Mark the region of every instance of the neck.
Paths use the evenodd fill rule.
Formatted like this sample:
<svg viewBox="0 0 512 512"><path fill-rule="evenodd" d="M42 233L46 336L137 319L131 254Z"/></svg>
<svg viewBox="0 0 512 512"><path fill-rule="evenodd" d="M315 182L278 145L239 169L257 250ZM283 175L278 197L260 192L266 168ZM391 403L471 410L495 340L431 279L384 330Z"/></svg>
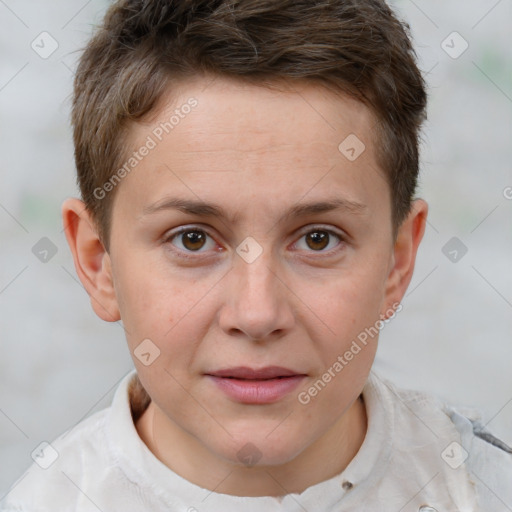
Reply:
<svg viewBox="0 0 512 512"><path fill-rule="evenodd" d="M197 439L181 429L173 422L152 402L137 421L136 426L139 436L157 458L173 471L194 484L218 493L240 496L280 496L292 493L300 493L311 486L331 478L342 472L356 455L364 440L367 429L367 416L362 396L359 396L340 419L322 436L295 457L284 464L271 466L259 466L245 467L218 456Z"/></svg>

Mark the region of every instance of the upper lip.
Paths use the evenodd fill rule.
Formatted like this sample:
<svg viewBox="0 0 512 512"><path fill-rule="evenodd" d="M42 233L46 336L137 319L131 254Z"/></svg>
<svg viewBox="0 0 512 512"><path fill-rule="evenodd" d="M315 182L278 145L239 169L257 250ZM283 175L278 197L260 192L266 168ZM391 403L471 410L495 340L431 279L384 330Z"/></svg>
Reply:
<svg viewBox="0 0 512 512"><path fill-rule="evenodd" d="M223 369L207 373L207 375L226 378L228 377L240 379L254 380L273 379L271 378L305 375L303 374L287 368L276 366L270 366L257 369L252 369L254 368L240 366L231 368Z"/></svg>

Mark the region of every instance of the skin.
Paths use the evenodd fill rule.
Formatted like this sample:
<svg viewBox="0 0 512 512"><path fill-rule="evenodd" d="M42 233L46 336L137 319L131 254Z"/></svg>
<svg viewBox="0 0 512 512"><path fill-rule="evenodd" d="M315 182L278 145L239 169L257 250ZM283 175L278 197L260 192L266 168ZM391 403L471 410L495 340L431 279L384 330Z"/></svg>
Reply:
<svg viewBox="0 0 512 512"><path fill-rule="evenodd" d="M131 354L144 339L150 339L161 353L148 367L133 357L141 381L153 401L136 424L139 435L156 457L187 480L215 492L243 496L277 496L306 489L341 472L358 452L367 431L367 413L360 395L374 360L378 337L373 338L306 406L298 401L298 393L309 389L350 346L357 335L391 313L392 305L400 302L412 277L416 252L425 228L427 203L416 199L410 213L393 238L390 191L374 152L374 117L365 105L310 83L274 90L220 78L207 81L203 78L188 82L161 102L150 121L131 126L129 147L138 149L159 122L168 120L174 109L194 96L199 103L116 187L108 253L105 249L81 200L70 198L61 207L67 236L78 274L99 317L109 322L122 319ZM204 373L235 366L264 367L270 365L283 366L307 375L299 387L276 403L254 405L235 402L218 389ZM197 215L169 208L145 214L145 209L170 197L211 202L226 210L227 218ZM342 198L361 206L280 219L294 205ZM355 161L349 161L337 148L350 133L355 133L367 148ZM249 236L256 240L263 252L249 264L235 250ZM192 244L180 235L172 237L179 226L203 230L199 243ZM245 446L254 456L255 465L246 465L237 454Z"/></svg>

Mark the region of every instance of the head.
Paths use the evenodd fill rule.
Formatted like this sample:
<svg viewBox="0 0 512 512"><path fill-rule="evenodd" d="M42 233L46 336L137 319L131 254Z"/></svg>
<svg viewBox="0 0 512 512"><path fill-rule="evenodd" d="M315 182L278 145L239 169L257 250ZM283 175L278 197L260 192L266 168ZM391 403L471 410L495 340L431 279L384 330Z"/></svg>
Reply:
<svg viewBox="0 0 512 512"><path fill-rule="evenodd" d="M414 199L418 170L418 140L426 102L424 83L416 65L407 31L383 1L283 0L156 1L125 0L114 3L82 56L76 76L72 117L77 168L82 200L70 199L63 206L64 224L78 273L100 318L111 322L121 319L141 383L167 422L192 437L210 453L236 464L243 446L258 446L262 464L282 465L304 453L344 419L364 385L374 359L378 333L361 342L361 333L378 326L397 309L412 276L416 251L423 234L427 210L425 202ZM271 366L285 367L299 376L292 390L263 404L234 398L212 378L218 371L236 367L262 368ZM342 358L350 350L354 357Z"/></svg>

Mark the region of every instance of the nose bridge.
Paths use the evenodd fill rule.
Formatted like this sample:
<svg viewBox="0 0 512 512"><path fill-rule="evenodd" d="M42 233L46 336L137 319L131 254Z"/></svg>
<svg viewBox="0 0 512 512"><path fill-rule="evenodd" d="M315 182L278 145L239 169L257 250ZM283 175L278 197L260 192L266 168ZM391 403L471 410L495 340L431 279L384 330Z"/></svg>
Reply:
<svg viewBox="0 0 512 512"><path fill-rule="evenodd" d="M269 250L264 252L253 261L249 262L240 257L235 263L235 274L240 283L238 293L243 294L245 300L255 301L254 300L273 302L276 300L278 278L277 273L273 268L272 257Z"/></svg>
<svg viewBox="0 0 512 512"><path fill-rule="evenodd" d="M278 268L273 260L271 250L261 248L260 254L255 256L253 252L252 257L236 256L231 277L232 281L230 288L232 295L229 301L230 307L230 312L224 316L225 321L224 328L233 329L243 332L252 339L263 339L275 331L283 331L289 328L294 318L286 294L286 289L278 276ZM249 242L247 255L255 250L255 246L251 246ZM243 243L240 248L244 249Z"/></svg>

